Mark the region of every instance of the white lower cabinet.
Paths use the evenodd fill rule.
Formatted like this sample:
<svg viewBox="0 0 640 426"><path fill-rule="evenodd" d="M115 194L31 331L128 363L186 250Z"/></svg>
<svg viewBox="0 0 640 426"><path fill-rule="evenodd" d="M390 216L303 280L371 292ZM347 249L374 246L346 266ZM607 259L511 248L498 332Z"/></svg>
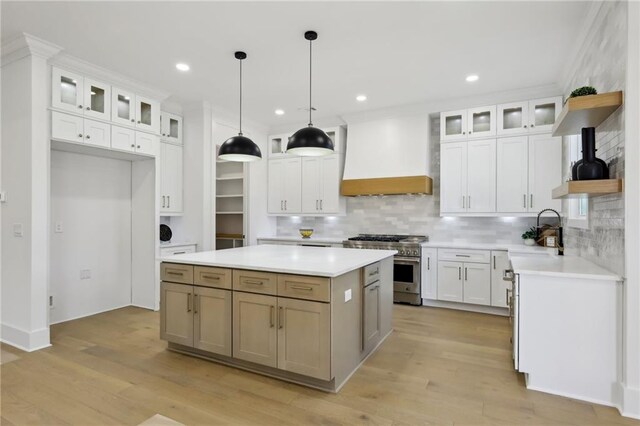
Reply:
<svg viewBox="0 0 640 426"><path fill-rule="evenodd" d="M422 248L421 271L421 297L424 299L431 299L433 300L438 299L438 264L437 249L433 248Z"/></svg>
<svg viewBox="0 0 640 426"><path fill-rule="evenodd" d="M491 254L491 306L507 308L507 301L506 290L511 288L511 282L505 281L503 278L503 274L504 270L509 269L510 262L506 251L492 251Z"/></svg>
<svg viewBox="0 0 640 426"><path fill-rule="evenodd" d="M438 264L438 277L437 294L439 300L458 302L463 302L463 287L462 274L463 262L439 261Z"/></svg>
<svg viewBox="0 0 640 426"><path fill-rule="evenodd" d="M463 302L481 305L491 305L491 273L489 264L465 263L463 265L464 270L463 283Z"/></svg>
<svg viewBox="0 0 640 426"><path fill-rule="evenodd" d="M160 210L161 214L178 214L182 213L183 197L183 148L182 146L164 142L160 144L160 176Z"/></svg>
<svg viewBox="0 0 640 426"><path fill-rule="evenodd" d="M489 252L482 250L468 250L440 249L438 253L437 288L437 299L452 302L459 302L478 305L491 305L492 283L492 273ZM449 259L461 259L459 260L447 260Z"/></svg>

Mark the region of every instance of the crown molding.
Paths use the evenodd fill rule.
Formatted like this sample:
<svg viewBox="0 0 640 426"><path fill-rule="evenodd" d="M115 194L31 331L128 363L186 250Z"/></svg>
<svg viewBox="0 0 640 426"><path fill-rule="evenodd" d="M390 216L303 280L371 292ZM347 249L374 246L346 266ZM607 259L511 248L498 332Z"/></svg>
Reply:
<svg viewBox="0 0 640 426"><path fill-rule="evenodd" d="M157 100L162 102L171 95L168 91L151 86L126 76L100 66L95 65L82 59L76 57L65 52L63 52L50 59L49 64L63 68L69 71L73 71L110 84L119 88L128 90Z"/></svg>
<svg viewBox="0 0 640 426"><path fill-rule="evenodd" d="M20 59L30 56L35 56L46 60L58 54L63 49L60 46L26 33L21 33L9 39L2 43L1 52L1 58L2 66L5 66Z"/></svg>

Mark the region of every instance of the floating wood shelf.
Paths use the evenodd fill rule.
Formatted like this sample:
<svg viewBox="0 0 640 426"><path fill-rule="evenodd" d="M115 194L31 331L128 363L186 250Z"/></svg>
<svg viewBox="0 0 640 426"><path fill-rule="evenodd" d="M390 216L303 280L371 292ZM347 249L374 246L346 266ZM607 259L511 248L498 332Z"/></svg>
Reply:
<svg viewBox="0 0 640 426"><path fill-rule="evenodd" d="M216 238L221 239L243 239L245 235L233 233L217 233L216 236Z"/></svg>
<svg viewBox="0 0 640 426"><path fill-rule="evenodd" d="M596 196L623 192L623 179L607 179L605 180L596 180L574 181L566 182L552 191L552 199L571 198L585 196Z"/></svg>
<svg viewBox="0 0 640 426"><path fill-rule="evenodd" d="M553 127L552 136L563 136L580 134L582 128L587 127L596 127L600 124L623 104L623 92L621 91L607 93L569 98L559 115Z"/></svg>

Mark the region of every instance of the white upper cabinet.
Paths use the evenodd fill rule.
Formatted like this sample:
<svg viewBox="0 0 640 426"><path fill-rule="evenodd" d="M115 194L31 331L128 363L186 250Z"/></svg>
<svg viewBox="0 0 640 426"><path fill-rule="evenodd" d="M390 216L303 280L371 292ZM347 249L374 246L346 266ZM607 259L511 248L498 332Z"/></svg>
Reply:
<svg viewBox="0 0 640 426"><path fill-rule="evenodd" d="M183 118L177 115L165 112L161 112L161 135L162 139L169 142L181 144L183 143L182 136L182 128Z"/></svg>
<svg viewBox="0 0 640 426"><path fill-rule="evenodd" d="M334 154L322 157L307 157L302 159L302 213L317 213L321 214L338 213L340 209L340 197L339 193L340 179L340 158L338 154Z"/></svg>
<svg viewBox="0 0 640 426"><path fill-rule="evenodd" d="M440 200L442 213L461 213L466 212L467 182L467 150L468 146L467 142L459 142L455 143L441 144L441 187L440 191L441 195Z"/></svg>
<svg viewBox="0 0 640 426"><path fill-rule="evenodd" d="M524 213L528 211L528 136L517 137L498 139L497 146L497 211L505 213ZM561 165L561 158L552 159Z"/></svg>
<svg viewBox="0 0 640 426"><path fill-rule="evenodd" d="M287 214L300 213L302 209L302 181L301 176L302 158L297 156L295 157L270 160L268 167L268 212L272 214Z"/></svg>
<svg viewBox="0 0 640 426"><path fill-rule="evenodd" d="M136 115L135 106L135 94L134 93L113 87L112 90L112 122L127 126L135 126L135 119Z"/></svg>
<svg viewBox="0 0 640 426"><path fill-rule="evenodd" d="M269 136L268 141L268 158L276 158L286 156L286 150L288 139L290 135L286 134L275 135Z"/></svg>
<svg viewBox="0 0 640 426"><path fill-rule="evenodd" d="M154 100L142 96L136 95L136 128L156 133L160 133L160 103Z"/></svg>
<svg viewBox="0 0 640 426"><path fill-rule="evenodd" d="M562 180L562 162L557 160L562 158L562 137L553 137L549 134L543 134L529 136L528 155L528 194L528 210L531 212L537 212L547 208L551 208L561 212L562 206L562 200L552 198L552 189L558 185Z"/></svg>
<svg viewBox="0 0 640 426"><path fill-rule="evenodd" d="M136 143L135 139L136 133L134 129L117 126L113 125L115 126L111 126L111 148L117 150L132 152L135 152L136 147Z"/></svg>
<svg viewBox="0 0 640 426"><path fill-rule="evenodd" d="M522 102L518 102L498 105L497 112L497 135L510 135L526 133L528 128L529 114L528 112L529 106L528 100Z"/></svg>
<svg viewBox="0 0 640 426"><path fill-rule="evenodd" d="M160 175L160 210L161 214L172 215L181 214L183 210L183 147L177 145L166 143L160 143Z"/></svg>
<svg viewBox="0 0 640 426"><path fill-rule="evenodd" d="M529 132L542 133L551 132L556 119L562 108L562 97L553 97L551 98L546 98L529 101Z"/></svg>
<svg viewBox="0 0 640 426"><path fill-rule="evenodd" d="M60 113L54 110L52 114L51 131L53 139L75 142L84 142L84 119L78 116Z"/></svg>
<svg viewBox="0 0 640 426"><path fill-rule="evenodd" d="M467 111L467 134L469 138L482 138L496 136L496 106L488 106L486 107L481 107L469 109Z"/></svg>
<svg viewBox="0 0 640 426"><path fill-rule="evenodd" d="M108 121L111 116L111 89L109 85L85 77L84 82L84 102L83 100L84 115L88 117L96 118Z"/></svg>
<svg viewBox="0 0 640 426"><path fill-rule="evenodd" d="M468 141L467 160L467 194L466 211L470 213L491 213L496 211L496 139Z"/></svg>
<svg viewBox="0 0 640 426"><path fill-rule="evenodd" d="M322 173L321 169L322 165L319 157L306 157L302 159L302 175L304 178L302 181L302 213L316 213L320 211L320 202L322 191L321 187L322 185Z"/></svg>
<svg viewBox="0 0 640 426"><path fill-rule="evenodd" d="M441 128L440 135L441 141L451 141L465 139L467 138L467 110L458 110L442 113L441 114L441 122L440 124Z"/></svg>
<svg viewBox="0 0 640 426"><path fill-rule="evenodd" d="M85 143L92 145L99 146L105 148L110 148L111 144L111 132L110 125L106 123L99 121L84 119L84 125Z"/></svg>
<svg viewBox="0 0 640 426"><path fill-rule="evenodd" d="M80 114L83 114L84 100L84 88L83 77L78 74L66 71L53 67L52 70L52 107L61 109Z"/></svg>
<svg viewBox="0 0 640 426"><path fill-rule="evenodd" d="M152 156L156 156L158 152L160 143L159 138L157 135L136 131L135 139L136 149L136 153L144 154Z"/></svg>

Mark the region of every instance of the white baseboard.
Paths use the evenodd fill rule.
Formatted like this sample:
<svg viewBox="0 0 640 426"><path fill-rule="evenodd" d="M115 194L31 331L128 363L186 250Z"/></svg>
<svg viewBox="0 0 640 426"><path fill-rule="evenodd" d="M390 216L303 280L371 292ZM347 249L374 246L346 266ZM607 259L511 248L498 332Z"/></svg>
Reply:
<svg viewBox="0 0 640 426"><path fill-rule="evenodd" d="M540 392L556 395L578 400L585 401L591 403L607 406L613 407L617 408L615 403L611 401L604 400L598 399L576 394L570 392L558 391L537 386L531 385L527 382L527 389Z"/></svg>
<svg viewBox="0 0 640 426"><path fill-rule="evenodd" d="M640 388L633 388L621 383L619 384L620 390L620 405L621 406L617 407L620 412L622 416L638 419L640 419Z"/></svg>
<svg viewBox="0 0 640 426"><path fill-rule="evenodd" d="M50 341L50 335L48 327L29 332L16 327L5 324L2 324L1 329L1 336L0 341L9 345L25 351L30 352L45 348L51 346Z"/></svg>
<svg viewBox="0 0 640 426"><path fill-rule="evenodd" d="M422 299L423 303L423 306L445 308L473 312L489 314L503 316L509 316L508 308L504 308L472 304L451 302L446 301L426 299Z"/></svg>

